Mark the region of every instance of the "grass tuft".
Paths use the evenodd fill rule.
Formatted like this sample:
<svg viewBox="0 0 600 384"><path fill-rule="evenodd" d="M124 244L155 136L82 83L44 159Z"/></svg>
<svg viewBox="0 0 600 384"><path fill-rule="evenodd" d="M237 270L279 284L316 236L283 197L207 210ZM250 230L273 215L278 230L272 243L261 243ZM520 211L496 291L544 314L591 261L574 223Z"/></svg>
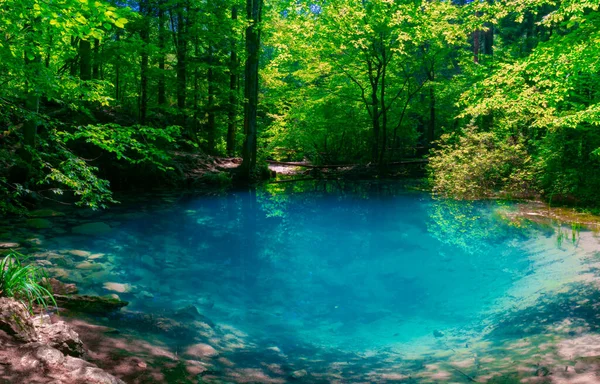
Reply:
<svg viewBox="0 0 600 384"><path fill-rule="evenodd" d="M12 251L0 261L0 297L8 297L21 301L32 313L35 303L47 311L49 304L56 306L56 302L51 292L41 282L46 281L46 273L41 267L31 264L25 264L22 262L26 260L23 255L15 251Z"/></svg>

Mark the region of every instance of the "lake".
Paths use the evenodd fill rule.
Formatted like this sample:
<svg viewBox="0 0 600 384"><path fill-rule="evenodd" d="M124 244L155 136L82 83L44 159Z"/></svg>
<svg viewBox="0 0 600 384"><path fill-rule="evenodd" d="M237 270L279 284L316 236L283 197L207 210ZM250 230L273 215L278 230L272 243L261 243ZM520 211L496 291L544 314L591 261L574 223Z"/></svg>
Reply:
<svg viewBox="0 0 600 384"><path fill-rule="evenodd" d="M48 217L51 227L35 230L26 228L26 222L18 221L4 228L4 237L25 239L29 246L25 251L43 262L50 274L78 285L83 294L116 295L130 303L126 311L164 316L195 308L199 316L178 317L193 331L183 336L137 329L135 325L108 315L95 316L89 320L122 329L123 337L136 337L158 345L185 361L194 361L205 369L197 376L184 373L176 379L163 378L158 381L195 382L199 376L204 382L453 382L506 380L549 376L556 367L567 367L565 374L579 375L568 370L582 352L562 352L561 345L580 337L593 337L585 346L593 345L596 327L595 304L600 240L594 232L569 224L523 215L523 205L498 201L467 202L436 200L405 182L308 182L271 184L255 189L205 195L157 194L141 197L123 196L122 204L105 212L71 211L68 215ZM73 230L89 223L90 231ZM107 226L92 230L98 222Z"/></svg>

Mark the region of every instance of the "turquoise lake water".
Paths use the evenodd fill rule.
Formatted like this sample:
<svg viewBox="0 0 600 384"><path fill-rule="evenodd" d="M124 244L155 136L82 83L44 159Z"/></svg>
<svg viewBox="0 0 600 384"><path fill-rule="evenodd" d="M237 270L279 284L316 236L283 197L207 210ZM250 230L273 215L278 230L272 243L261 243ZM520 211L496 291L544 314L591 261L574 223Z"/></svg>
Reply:
<svg viewBox="0 0 600 384"><path fill-rule="evenodd" d="M49 271L64 273L67 281L76 281L85 293L102 294L115 293L107 283L125 284L127 288L116 294L132 303L127 309L152 313L166 313L192 304L220 328L233 330L240 349L274 350L288 357L305 347L323 351L340 351L369 358L387 350L406 358L453 351L479 341L509 315L528 308L541 298L585 279L590 258L597 257L598 243L568 229L510 220L513 204L487 201L470 203L438 200L397 183L291 184L271 185L258 190L233 192L211 196L163 195L144 200L125 200L122 206L109 211L76 218L53 218L53 227L44 234L44 249L60 252L71 249L85 250L93 255L84 267L79 262ZM77 224L102 221L112 227L111 232L97 236L71 235L69 228Z"/></svg>

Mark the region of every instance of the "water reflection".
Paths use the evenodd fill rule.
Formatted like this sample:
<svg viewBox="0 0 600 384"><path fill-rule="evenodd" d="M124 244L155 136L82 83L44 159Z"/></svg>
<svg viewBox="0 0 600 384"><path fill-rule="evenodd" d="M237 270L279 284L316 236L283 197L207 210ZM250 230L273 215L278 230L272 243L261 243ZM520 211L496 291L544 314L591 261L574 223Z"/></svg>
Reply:
<svg viewBox="0 0 600 384"><path fill-rule="evenodd" d="M231 352L258 348L280 356L344 352L372 356L372 350L408 354L461 353L478 338L489 337L496 343L516 335L508 330L535 318L534 308L564 288L571 292L575 284L587 284L590 261L598 247L597 239L581 228L541 224L515 216L517 205L506 202L463 202L436 200L405 183L361 182L318 182L270 184L256 190L245 190L214 196L164 195L130 201L111 211L75 220L70 216L53 218L53 228L47 231L38 256L53 260L50 272L77 283L85 293L116 294L131 302L129 310L164 315L193 304L216 325L209 332L199 326L200 340ZM99 220L115 228L111 233L99 236L73 236L68 232L75 224ZM545 321L561 321L577 313L563 311L563 316L549 314L571 304L558 304L539 311L538 333ZM76 255L70 250L82 250L98 257L90 260ZM111 283L125 284L130 288L117 292ZM185 350L190 340L180 339L176 347Z"/></svg>

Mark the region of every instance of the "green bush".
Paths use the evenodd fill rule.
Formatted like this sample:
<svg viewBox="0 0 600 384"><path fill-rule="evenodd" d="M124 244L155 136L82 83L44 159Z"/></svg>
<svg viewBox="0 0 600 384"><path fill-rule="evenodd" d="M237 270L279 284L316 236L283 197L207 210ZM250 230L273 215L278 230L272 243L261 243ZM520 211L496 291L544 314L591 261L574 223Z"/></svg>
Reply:
<svg viewBox="0 0 600 384"><path fill-rule="evenodd" d="M439 143L439 148L432 151L429 164L429 179L434 193L447 197L470 200L497 196L510 197L522 197L532 193L533 169L531 165L531 158L521 141L512 137L505 139L499 139L493 133L476 131L472 126L462 135L443 135Z"/></svg>

